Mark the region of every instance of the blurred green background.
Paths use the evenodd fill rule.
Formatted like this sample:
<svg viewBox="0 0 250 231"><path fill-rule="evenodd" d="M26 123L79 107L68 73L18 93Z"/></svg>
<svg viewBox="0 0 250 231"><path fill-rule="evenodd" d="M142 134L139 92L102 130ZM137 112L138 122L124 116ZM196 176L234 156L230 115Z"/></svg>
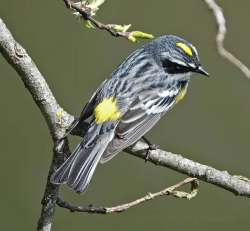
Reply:
<svg viewBox="0 0 250 231"><path fill-rule="evenodd" d="M147 135L164 149L177 153L182 153L188 158L236 174L250 176L249 134L250 128L250 81L245 78L239 70L217 55L215 48L215 40L216 26L213 17L202 0L133 1L107 0L98 14L98 19L108 23L133 24L133 29L152 33L156 36L164 34L175 34L183 37L195 44L199 51L202 63L211 74L211 78L199 78L197 74L192 80L187 97ZM104 32L85 29L64 6L63 1L51 1L14 0L1 2L0 15L16 38L27 50L45 77L58 100L64 108L75 115L79 114L83 105L101 81L132 51L143 44L133 44L121 38L117 39ZM0 230L34 230L41 208L40 204L51 159L52 142L45 123L40 112L12 67L0 55L0 68L1 82L0 86L1 130L0 139L1 145L0 168L1 191ZM201 182L199 196L190 201L169 198L160 198L120 214L106 216L71 213L57 207L55 218L54 230L145 230L159 229L164 230L248 230L250 223L249 215L250 207L249 199L238 197L217 187ZM90 203L109 206L133 200L149 191L154 192L182 180L185 176L168 169L155 166L123 153L106 165L100 165L86 194L78 195L62 186L63 196L73 202L84 205ZM250 67L249 54L250 31L246 30L250 17L249 13L250 1L238 0L217 1L223 7L227 20L228 30L226 46ZM79 140L73 137L72 145Z"/></svg>

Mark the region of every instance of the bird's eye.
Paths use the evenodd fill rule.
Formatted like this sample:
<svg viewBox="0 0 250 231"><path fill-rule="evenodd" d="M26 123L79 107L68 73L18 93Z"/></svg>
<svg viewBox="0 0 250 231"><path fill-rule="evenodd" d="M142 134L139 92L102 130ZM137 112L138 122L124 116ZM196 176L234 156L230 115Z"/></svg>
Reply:
<svg viewBox="0 0 250 231"><path fill-rule="evenodd" d="M171 60L166 59L162 61L162 65L165 71L166 72L170 74L174 74L181 73L189 72L190 71L188 67L169 61Z"/></svg>

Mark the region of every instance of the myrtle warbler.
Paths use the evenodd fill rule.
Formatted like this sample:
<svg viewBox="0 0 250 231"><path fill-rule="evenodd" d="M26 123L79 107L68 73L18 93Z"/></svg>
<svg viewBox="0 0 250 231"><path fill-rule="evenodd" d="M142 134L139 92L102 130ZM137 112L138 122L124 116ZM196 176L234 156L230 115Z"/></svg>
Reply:
<svg viewBox="0 0 250 231"><path fill-rule="evenodd" d="M70 156L55 173L51 176L51 182L55 184L67 183L67 185L79 193L85 191L90 182L96 167L99 162L103 163L109 161L118 153L138 140L158 122L160 118L185 96L189 81L191 72L196 72L208 76L208 74L202 67L199 61L197 50L192 44L179 37L171 35L165 35L154 40L148 43L141 48L135 51L125 59L110 76L110 78L105 80L95 92L82 111L80 116L73 124L70 130L87 124L87 131L81 141Z"/></svg>

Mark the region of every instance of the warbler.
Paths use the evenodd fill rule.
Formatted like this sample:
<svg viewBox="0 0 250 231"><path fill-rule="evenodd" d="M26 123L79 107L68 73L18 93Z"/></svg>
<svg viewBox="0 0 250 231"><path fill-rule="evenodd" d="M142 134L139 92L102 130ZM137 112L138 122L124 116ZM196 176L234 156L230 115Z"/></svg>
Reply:
<svg viewBox="0 0 250 231"><path fill-rule="evenodd" d="M70 130L83 127L86 131L85 135L67 160L51 175L51 182L55 184L60 184L67 183L68 186L79 193L84 192L89 184L96 168L99 162L104 163L110 160L117 154L143 137L160 119L164 115L185 96L190 78L190 73L195 72L206 76L210 75L203 68L200 62L196 48L190 43L179 37L172 35L165 35L151 41L135 51L122 62L111 75L110 78L106 79L95 92L83 109L79 117L73 124Z"/></svg>

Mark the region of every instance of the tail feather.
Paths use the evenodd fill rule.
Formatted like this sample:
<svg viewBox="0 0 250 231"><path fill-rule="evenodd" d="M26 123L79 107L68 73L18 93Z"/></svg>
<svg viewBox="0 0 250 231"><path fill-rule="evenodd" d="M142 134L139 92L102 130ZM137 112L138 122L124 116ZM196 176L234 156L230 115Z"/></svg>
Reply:
<svg viewBox="0 0 250 231"><path fill-rule="evenodd" d="M82 192L86 190L89 184L94 172L97 165L101 157L107 146L114 136L112 131L108 133L101 135L96 135L96 141L91 146L87 146L83 145L85 143L84 140L79 144L75 150L71 155L59 169L53 174L51 178L51 182L57 184L67 183L67 185L77 192Z"/></svg>
<svg viewBox="0 0 250 231"><path fill-rule="evenodd" d="M71 167L75 160L77 156L77 154L81 149L81 142L75 149L74 151L65 162L61 165L59 169L57 169L55 173L53 173L50 179L50 183L51 182L54 184L62 184L67 183L68 178Z"/></svg>

